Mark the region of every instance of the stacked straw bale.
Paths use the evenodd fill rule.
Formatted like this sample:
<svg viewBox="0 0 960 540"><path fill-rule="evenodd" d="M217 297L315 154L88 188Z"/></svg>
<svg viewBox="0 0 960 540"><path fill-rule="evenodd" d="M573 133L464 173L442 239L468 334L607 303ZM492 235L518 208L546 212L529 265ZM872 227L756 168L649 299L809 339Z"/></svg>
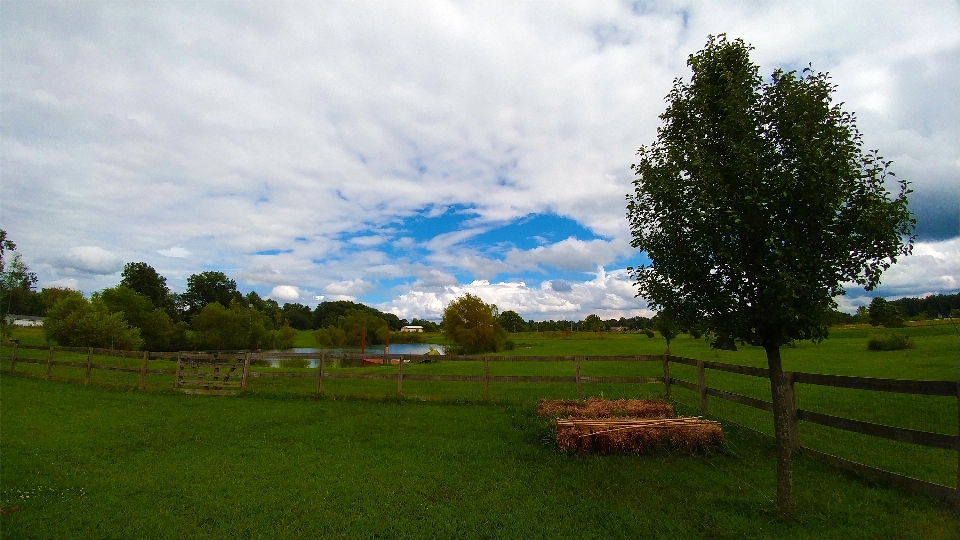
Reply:
<svg viewBox="0 0 960 540"><path fill-rule="evenodd" d="M688 418L633 419L622 418L616 419L558 419L556 433L558 448L563 451L581 454L595 452L602 454L623 453L642 453L668 444L673 449L687 453L693 453L714 448L723 444L723 432L718 424L698 417Z"/></svg>
<svg viewBox="0 0 960 540"><path fill-rule="evenodd" d="M590 398L586 401L572 400L540 400L537 413L542 417L556 418L556 437L559 450L581 454L595 452L602 454L623 453L641 453L668 445L672 449L686 453L693 453L711 449L723 445L723 433L718 423L697 417L687 418L674 418L674 409L670 404L661 400L647 400L631 399L609 400Z"/></svg>
<svg viewBox="0 0 960 540"><path fill-rule="evenodd" d="M674 416L674 410L671 404L661 400L625 399L610 400L595 398L589 398L585 401L577 400L540 400L538 407L538 413L540 417L591 418L630 417L637 418L665 418Z"/></svg>

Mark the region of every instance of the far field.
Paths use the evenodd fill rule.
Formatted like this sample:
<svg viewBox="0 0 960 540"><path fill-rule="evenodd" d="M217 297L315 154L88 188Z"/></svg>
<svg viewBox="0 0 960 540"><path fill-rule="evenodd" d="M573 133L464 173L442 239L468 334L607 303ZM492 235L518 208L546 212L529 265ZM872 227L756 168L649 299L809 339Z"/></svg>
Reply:
<svg viewBox="0 0 960 540"><path fill-rule="evenodd" d="M0 536L15 538L86 537L437 537L956 538L957 518L946 505L845 476L808 457L798 457L795 472L798 514L795 521L781 521L774 510L774 454L771 440L746 428L771 433L769 413L710 398L710 416L722 422L728 443L724 453L691 457L664 452L642 456L568 456L554 450L549 423L536 419L533 406L538 397L575 397L572 384L492 384L492 404L484 403L479 383L404 381L404 400L397 401L395 381L325 380L325 397L316 398L312 379L251 379L251 391L236 397L183 396L170 390L170 376L148 376L148 392L132 390L136 375L95 370L91 387L82 387L83 369L54 368L52 382L9 375L9 360L3 360L0 381L0 507ZM835 329L828 341L783 349L786 370L893 378L957 380L958 337L951 325L907 327L916 348L897 352L867 352L868 328ZM957 399L802 386L798 388L800 407L880 423L952 434L957 432ZM957 452L921 448L801 423L802 444L887 469L947 485L956 484ZM664 340L634 334L562 335L511 335L518 347L505 355L630 355L663 353ZM747 346L736 352L709 350L702 341L683 336L671 344L674 355L763 367L763 352ZM708 385L769 400L766 380L708 371ZM573 374L573 363L492 361L492 374ZM661 375L660 363L600 362L582 364L582 375ZM663 395L663 385L584 385L584 394L610 397ZM441 362L404 366L404 373L480 374L482 362ZM674 386L675 403L685 414L699 414L695 393ZM43 378L44 366L18 363L17 372ZM397 373L395 367L342 368L346 371ZM673 376L695 381L692 368L673 366ZM138 365L137 360L100 357L94 362ZM19 337L42 344L39 335L27 333ZM150 367L170 367L170 361L153 360ZM62 359L85 361L85 356L64 354ZM20 351L46 359L45 351Z"/></svg>

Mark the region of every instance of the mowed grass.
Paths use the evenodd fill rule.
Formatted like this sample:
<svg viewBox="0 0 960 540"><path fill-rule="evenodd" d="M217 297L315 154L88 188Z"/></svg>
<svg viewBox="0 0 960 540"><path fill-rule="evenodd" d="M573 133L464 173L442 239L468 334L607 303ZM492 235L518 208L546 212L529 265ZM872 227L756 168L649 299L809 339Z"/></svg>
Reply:
<svg viewBox="0 0 960 540"><path fill-rule="evenodd" d="M725 451L696 457L664 452L641 456L571 456L555 451L549 423L536 418L533 403L496 404L265 396L254 394L217 398L58 383L5 374L0 380L0 456L0 534L6 538L704 538L955 538L958 521L945 505L845 478L814 460L798 457L794 470L798 513L793 520L778 518L773 504L775 459L771 440L731 424L724 426L727 442Z"/></svg>
<svg viewBox="0 0 960 540"><path fill-rule="evenodd" d="M833 329L829 339L819 344L800 342L782 350L786 370L883 378L956 380L958 365L957 331L950 324L924 325L904 328L916 347L903 351L867 351L866 342L875 329L864 327ZM876 423L947 434L957 434L957 398L864 391L797 384L799 408ZM800 422L800 439L802 445L886 470L948 486L956 486L957 458L956 451L935 449L872 437ZM574 375L574 362L515 362L506 356L539 355L628 355L664 353L664 340L635 334L527 334L511 336L519 347L491 358L491 375ZM575 398L575 385L568 383L490 383L490 399L519 406L539 398ZM682 335L671 343L673 355L761 367L767 365L763 350L755 347L741 347L739 351L713 351L701 340ZM482 400L484 395L482 382L403 381L403 397L413 400ZM772 435L772 418L769 413L711 397L708 416ZM326 396L396 397L396 380L360 380L326 379L322 385ZM291 379L250 378L249 393L256 396L306 397L315 394L316 379ZM709 386L769 401L769 382L765 379L707 370L706 381ZM586 362L581 365L582 376L662 376L660 362ZM616 397L662 397L665 388L658 384L582 384L583 396ZM483 361L442 361L436 364L406 364L404 374L483 375ZM76 368L53 367L53 379L83 382L85 354L58 353L57 359L77 361ZM94 370L92 384L128 388L136 386L137 374ZM699 414L697 393L673 385L672 396L677 403L689 406L691 413ZM395 378L396 365L370 368L328 368L328 372L378 373ZM170 375L148 375L147 389L162 390L172 387ZM671 376L693 382L697 375L693 367L671 364ZM139 360L95 356L94 363L139 367ZM44 365L19 364L17 370L38 377L45 377ZM155 359L149 367L172 369L174 363ZM21 351L21 355L46 359L46 351ZM43 341L35 329L33 335L21 336L24 342ZM272 368L253 368L257 371L277 371ZM9 362L3 362L2 368L9 371ZM317 370L286 370L313 373Z"/></svg>

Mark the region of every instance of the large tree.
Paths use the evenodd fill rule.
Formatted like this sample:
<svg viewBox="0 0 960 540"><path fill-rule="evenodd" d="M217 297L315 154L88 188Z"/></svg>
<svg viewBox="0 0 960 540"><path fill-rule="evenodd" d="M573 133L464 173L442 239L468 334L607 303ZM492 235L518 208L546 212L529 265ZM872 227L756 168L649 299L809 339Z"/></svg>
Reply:
<svg viewBox="0 0 960 540"><path fill-rule="evenodd" d="M833 298L844 293L843 283L852 282L870 289L878 284L881 273L900 257L911 252L915 222L907 208L907 182L893 180L887 163L875 151L865 152L853 115L832 102L834 87L827 75L807 68L800 73L777 70L767 82L760 77L758 66L750 60L750 47L741 40L730 41L723 35L709 38L705 48L689 57L691 80L675 79L655 142L640 148L633 194L628 195L627 215L634 247L645 252L652 264L633 270L639 292L654 308L669 309L679 320L697 321L714 336L727 336L765 349L769 368L777 445L777 502L782 513L792 512L788 385L782 368L780 347L795 339L822 339L827 336L826 315L836 305Z"/></svg>
<svg viewBox="0 0 960 540"><path fill-rule="evenodd" d="M33 289L37 282L37 277L23 261L21 254L17 250L16 244L7 237L6 231L0 229L0 325L3 329L4 334L8 333L6 326L6 315L15 312L19 314L30 315L37 314L32 306L35 294Z"/></svg>
<svg viewBox="0 0 960 540"><path fill-rule="evenodd" d="M485 303L477 296L468 293L452 301L445 309L441 324L442 333L455 344L454 350L459 353L468 354L502 350L506 340L507 332L502 328L497 320L498 312L496 305Z"/></svg>
<svg viewBox="0 0 960 540"><path fill-rule="evenodd" d="M217 301L223 307L230 306L232 301L244 301L243 297L237 289L236 282L228 277L223 273L218 271L206 271L199 274L194 274L188 277L186 290L180 297L187 313L187 318L191 319L207 305Z"/></svg>
<svg viewBox="0 0 960 540"><path fill-rule="evenodd" d="M133 262L125 264L120 285L128 288L145 297L152 303L153 307L166 309L170 304L170 291L166 283L166 278L162 276L151 266L144 262Z"/></svg>

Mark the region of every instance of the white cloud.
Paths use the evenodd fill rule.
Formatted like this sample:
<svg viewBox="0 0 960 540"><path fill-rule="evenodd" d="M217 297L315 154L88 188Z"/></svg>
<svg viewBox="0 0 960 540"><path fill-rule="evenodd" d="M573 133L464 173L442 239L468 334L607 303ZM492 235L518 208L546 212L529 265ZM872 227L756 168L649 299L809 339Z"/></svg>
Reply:
<svg viewBox="0 0 960 540"><path fill-rule="evenodd" d="M324 289L327 301L334 300L355 300L357 296L369 291L374 287L371 283L362 279L349 280L331 283L327 285Z"/></svg>
<svg viewBox="0 0 960 540"><path fill-rule="evenodd" d="M297 302L300 298L300 291L298 287L287 285L278 285L272 289L268 297L282 303L288 303Z"/></svg>
<svg viewBox="0 0 960 540"><path fill-rule="evenodd" d="M98 275L107 275L119 272L123 266L123 262L116 254L96 246L79 246L70 249L66 254L56 259L53 264L63 272Z"/></svg>
<svg viewBox="0 0 960 540"><path fill-rule="evenodd" d="M178 246L168 249L156 250L156 254L157 253L166 257L179 258L187 258L192 254L187 250Z"/></svg>
<svg viewBox="0 0 960 540"><path fill-rule="evenodd" d="M960 292L960 237L950 240L938 242L920 242L915 245L912 255L901 258L882 275L880 285L873 291L864 291L862 287L851 284L846 285L847 295L836 300L843 310L851 312L859 305L868 305L873 296L881 296L892 299L903 297L919 297L937 293L952 294Z"/></svg>
<svg viewBox="0 0 960 540"><path fill-rule="evenodd" d="M0 220L44 282L72 278L86 291L115 284L116 261L90 254L65 254L74 246L99 246L137 262L162 255L162 271L181 291L189 274L215 268L264 293L281 284L354 300L376 291L380 299L402 281L427 294L474 279L505 283L539 269L554 287L525 286L522 298L540 298L559 314L570 305L614 310L625 293L614 284L564 290L554 270L585 271L616 264L629 250L624 205L636 149L653 141L673 78L688 76L687 55L703 47L707 34L725 32L751 42L762 72L813 65L832 74L846 108L857 113L867 147L878 147L915 191L911 200L927 239L955 236L960 169L960 37L956 2L878 3L705 1L634 4L611 0L549 4L439 0L416 4L292 3L276 8L254 3L134 3L119 11L107 3L5 3L0 28L4 76L0 81L0 107L4 112L3 181L0 185ZM570 239L506 252L467 246L492 227L533 213L547 213L571 218L607 240ZM922 282L924 291L949 291L951 270L933 276L936 261L891 272L880 291L899 294ZM455 231L405 230L408 223L464 208L479 216Z"/></svg>
<svg viewBox="0 0 960 540"><path fill-rule="evenodd" d="M79 290L79 281L75 278L65 278L63 279L55 280L47 282L42 285L43 288L65 288L75 290Z"/></svg>
<svg viewBox="0 0 960 540"><path fill-rule="evenodd" d="M396 314L402 318L423 317L439 321L446 306L455 299L467 293L474 294L487 303L497 304L499 311L513 310L526 319L543 320L578 320L593 312L605 319L642 315L649 316L653 314L642 299L634 298L635 290L629 277L625 270L607 272L598 267L594 280L571 283L559 290L548 281L542 282L538 287L530 286L523 282L491 282L484 280L477 280L467 285L447 286L431 290L425 289L412 289L379 306Z"/></svg>

